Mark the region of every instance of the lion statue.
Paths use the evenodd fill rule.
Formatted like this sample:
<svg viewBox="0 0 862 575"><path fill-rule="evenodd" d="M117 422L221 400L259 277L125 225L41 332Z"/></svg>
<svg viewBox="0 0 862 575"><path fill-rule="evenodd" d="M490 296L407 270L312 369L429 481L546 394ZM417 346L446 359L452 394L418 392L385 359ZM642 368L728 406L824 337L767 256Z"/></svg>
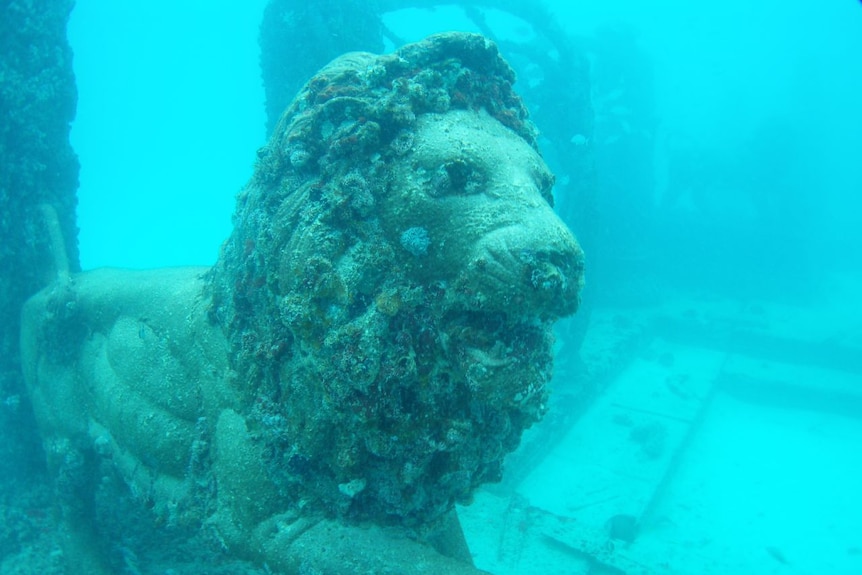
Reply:
<svg viewBox="0 0 862 575"><path fill-rule="evenodd" d="M478 485L500 479L503 457L517 446L523 430L543 415L552 366L552 323L576 310L583 281L583 253L571 233L552 210L552 176L538 152L535 130L512 86L515 77L493 43L479 35L454 33L434 36L385 56L357 53L338 58L308 82L285 113L267 146L260 150L254 176L238 198L233 232L213 269L185 268L145 271L98 270L71 276L64 274L25 305L22 337L26 377L68 529L64 553L79 573L111 573L130 558L124 546L105 544L105 538L149 522L162 532L207 533L222 549L279 573L475 573L454 513L454 503L467 502Z"/></svg>

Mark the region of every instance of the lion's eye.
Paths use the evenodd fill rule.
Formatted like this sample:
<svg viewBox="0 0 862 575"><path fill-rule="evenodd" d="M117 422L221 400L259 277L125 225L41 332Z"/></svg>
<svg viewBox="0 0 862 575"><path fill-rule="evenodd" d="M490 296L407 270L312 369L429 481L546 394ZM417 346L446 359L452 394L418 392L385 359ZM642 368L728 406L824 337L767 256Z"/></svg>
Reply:
<svg viewBox="0 0 862 575"><path fill-rule="evenodd" d="M462 159L456 159L443 164L434 172L431 182L430 195L437 197L456 195L473 195L483 191L486 181L484 174L474 165Z"/></svg>

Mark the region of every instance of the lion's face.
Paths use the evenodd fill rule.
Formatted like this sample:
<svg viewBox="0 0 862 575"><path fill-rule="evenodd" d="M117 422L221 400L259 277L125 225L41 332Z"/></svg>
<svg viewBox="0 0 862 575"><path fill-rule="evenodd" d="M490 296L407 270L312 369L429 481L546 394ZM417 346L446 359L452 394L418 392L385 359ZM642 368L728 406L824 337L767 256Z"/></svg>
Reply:
<svg viewBox="0 0 862 575"><path fill-rule="evenodd" d="M470 310L489 311L519 310L524 314L559 317L575 311L582 282L583 254L574 237L554 213L549 203L553 177L541 157L521 138L483 111L454 110L444 114L425 114L417 120L413 151L393 162L390 188L381 208L381 219L394 243L400 245L417 278L449 281L461 300L455 304Z"/></svg>

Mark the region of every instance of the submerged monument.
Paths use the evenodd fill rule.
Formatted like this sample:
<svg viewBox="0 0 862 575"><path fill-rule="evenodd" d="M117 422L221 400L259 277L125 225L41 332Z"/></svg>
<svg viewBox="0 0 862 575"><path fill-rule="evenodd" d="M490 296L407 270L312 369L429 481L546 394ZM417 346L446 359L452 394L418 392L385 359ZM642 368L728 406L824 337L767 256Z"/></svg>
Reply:
<svg viewBox="0 0 862 575"><path fill-rule="evenodd" d="M215 267L143 271L98 270L72 276L60 269L57 281L31 299L24 309L22 343L26 378L70 528L65 553L77 572L108 573L123 558L104 541L106 520L116 529L123 517L110 517L136 502L163 529L207 531L227 551L281 573L474 573L453 506L467 501L478 484L499 479L504 456L516 447L522 432L543 414L552 365L552 323L577 309L583 278L583 253L572 235L551 209L553 178L538 152L535 131L512 85L515 77L492 43L478 34L442 34L384 56L356 52L335 60L307 83L282 118L268 145L260 151L254 176L239 197L234 229Z"/></svg>

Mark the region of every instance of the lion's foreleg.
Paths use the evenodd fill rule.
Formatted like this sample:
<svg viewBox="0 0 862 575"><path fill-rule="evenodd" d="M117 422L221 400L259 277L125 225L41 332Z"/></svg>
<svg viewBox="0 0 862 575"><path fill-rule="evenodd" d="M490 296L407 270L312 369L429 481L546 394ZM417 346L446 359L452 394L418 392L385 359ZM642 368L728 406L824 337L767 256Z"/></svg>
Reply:
<svg viewBox="0 0 862 575"><path fill-rule="evenodd" d="M102 552L102 546L94 528L95 496L93 485L97 463L94 452L74 447L69 439L57 442L50 450L49 460L54 472L55 486L61 521L60 530L60 541L64 562L68 573L85 573L95 575L108 575L112 573Z"/></svg>

